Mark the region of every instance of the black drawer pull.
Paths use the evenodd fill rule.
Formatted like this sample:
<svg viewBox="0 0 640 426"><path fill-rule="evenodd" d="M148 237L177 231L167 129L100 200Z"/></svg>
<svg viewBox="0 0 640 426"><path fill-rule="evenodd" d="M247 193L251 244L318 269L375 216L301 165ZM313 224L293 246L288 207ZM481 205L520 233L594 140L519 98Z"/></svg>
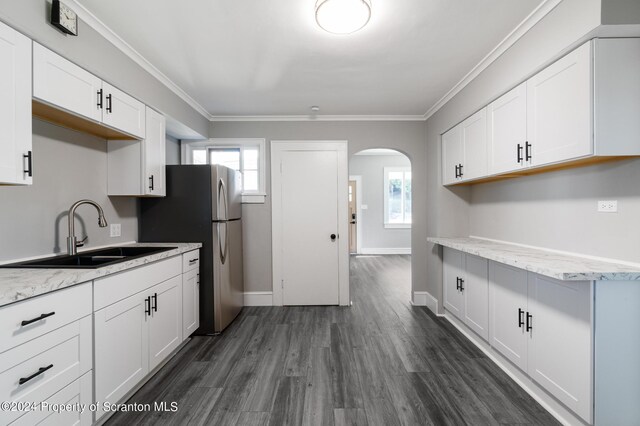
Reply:
<svg viewBox="0 0 640 426"><path fill-rule="evenodd" d="M523 161L522 152L523 148L521 144L517 144L517 162L520 163Z"/></svg>
<svg viewBox="0 0 640 426"><path fill-rule="evenodd" d="M198 258L194 258L196 259L191 259L189 260L189 264L191 265L195 264L198 260Z"/></svg>
<svg viewBox="0 0 640 426"><path fill-rule="evenodd" d="M106 96L107 103L106 110L108 113L112 113L112 94L110 94Z"/></svg>
<svg viewBox="0 0 640 426"><path fill-rule="evenodd" d="M150 297L153 301L153 311L156 312L157 312L158 308L158 302L157 293L154 293L154 295Z"/></svg>
<svg viewBox="0 0 640 426"><path fill-rule="evenodd" d="M523 317L523 316L525 312L520 307L518 310L518 327L521 328L525 325L525 323Z"/></svg>
<svg viewBox="0 0 640 426"><path fill-rule="evenodd" d="M154 175L151 175L149 178L150 182L149 189L153 191L154 189Z"/></svg>
<svg viewBox="0 0 640 426"><path fill-rule="evenodd" d="M464 279L460 278L460 291L463 292L464 290L464 285L463 287L464 281Z"/></svg>
<svg viewBox="0 0 640 426"><path fill-rule="evenodd" d="M100 88L97 92L97 107L98 109L102 109L103 107L103 90L101 89Z"/></svg>
<svg viewBox="0 0 640 426"><path fill-rule="evenodd" d="M531 144L528 142L526 142L525 147L525 161L530 161L532 158L531 152L532 144Z"/></svg>
<svg viewBox="0 0 640 426"><path fill-rule="evenodd" d="M463 165L461 164L459 164L459 177L463 177L464 173L463 172Z"/></svg>
<svg viewBox="0 0 640 426"><path fill-rule="evenodd" d="M27 174L30 177L32 177L32 151L28 151L28 153L23 155L24 156L22 157L27 159L27 168L22 170L24 171L23 172Z"/></svg>
<svg viewBox="0 0 640 426"><path fill-rule="evenodd" d="M35 322L40 321L51 316L55 315L55 312L49 312L51 313L41 314L39 317L31 319L32 320L25 320L21 322L21 326L26 326Z"/></svg>
<svg viewBox="0 0 640 426"><path fill-rule="evenodd" d="M526 331L528 332L532 330L532 316L531 314L527 312L526 315Z"/></svg>
<svg viewBox="0 0 640 426"><path fill-rule="evenodd" d="M19 381L19 385L21 385L29 381L42 374L46 371L52 368L53 368L53 364L51 364L46 367L42 367L35 373L25 378L20 378Z"/></svg>
<svg viewBox="0 0 640 426"><path fill-rule="evenodd" d="M151 297L147 297L145 300L145 314L150 316L151 314Z"/></svg>

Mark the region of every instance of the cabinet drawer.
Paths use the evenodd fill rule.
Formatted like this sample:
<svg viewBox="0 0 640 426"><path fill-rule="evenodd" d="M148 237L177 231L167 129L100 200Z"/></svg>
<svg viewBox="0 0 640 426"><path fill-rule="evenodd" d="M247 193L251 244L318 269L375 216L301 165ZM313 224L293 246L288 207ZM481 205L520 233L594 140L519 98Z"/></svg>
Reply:
<svg viewBox="0 0 640 426"><path fill-rule="evenodd" d="M91 315L84 318L17 347L0 355L0 401L15 402L19 401L28 402L39 402L44 401L92 369L92 326ZM0 411L0 424L6 424L21 416L25 412L11 411Z"/></svg>
<svg viewBox="0 0 640 426"><path fill-rule="evenodd" d="M48 409L28 412L10 424L12 426L28 426L45 424L58 425L72 425L87 426L92 424L93 413L89 410L89 406L92 402L92 372L90 371L55 394L45 401L48 407L58 404L82 404L86 406L84 412L74 410L72 411L56 412L52 409Z"/></svg>
<svg viewBox="0 0 640 426"><path fill-rule="evenodd" d="M199 269L199 250L194 250L183 254L183 267L182 272L185 273L189 271Z"/></svg>
<svg viewBox="0 0 640 426"><path fill-rule="evenodd" d="M0 353L8 350L51 331L91 314L92 310L92 294L91 283L84 283L67 289L49 293L19 302L0 308ZM23 325L23 323L42 317L46 316L45 318Z"/></svg>
<svg viewBox="0 0 640 426"><path fill-rule="evenodd" d="M182 256L176 256L171 258L102 278L94 280L94 310L96 311L117 302L176 276L182 273Z"/></svg>

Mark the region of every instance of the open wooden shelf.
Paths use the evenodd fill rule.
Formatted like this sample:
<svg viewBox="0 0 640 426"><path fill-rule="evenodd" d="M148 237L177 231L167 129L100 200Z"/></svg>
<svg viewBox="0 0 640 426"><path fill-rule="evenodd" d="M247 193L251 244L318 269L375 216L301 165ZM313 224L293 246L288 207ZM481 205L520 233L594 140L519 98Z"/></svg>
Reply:
<svg viewBox="0 0 640 426"><path fill-rule="evenodd" d="M50 105L40 102L34 99L32 102L32 115L45 121L71 129L86 133L109 140L133 140L140 139L133 136L116 130L94 121L54 107Z"/></svg>

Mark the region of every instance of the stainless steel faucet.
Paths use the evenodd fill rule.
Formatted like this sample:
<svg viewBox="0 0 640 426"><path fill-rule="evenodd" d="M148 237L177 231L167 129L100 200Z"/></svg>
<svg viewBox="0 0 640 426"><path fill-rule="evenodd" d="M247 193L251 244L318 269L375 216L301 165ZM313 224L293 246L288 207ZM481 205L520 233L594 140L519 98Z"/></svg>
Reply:
<svg viewBox="0 0 640 426"><path fill-rule="evenodd" d="M68 214L69 235L67 239L67 247L68 255L77 255L77 247L82 247L86 238L80 241L76 240L74 228L74 221L75 211L81 204L89 204L95 207L98 211L98 225L102 228L106 227L108 224L104 216L103 210L99 204L91 200L84 199L76 202L71 207Z"/></svg>

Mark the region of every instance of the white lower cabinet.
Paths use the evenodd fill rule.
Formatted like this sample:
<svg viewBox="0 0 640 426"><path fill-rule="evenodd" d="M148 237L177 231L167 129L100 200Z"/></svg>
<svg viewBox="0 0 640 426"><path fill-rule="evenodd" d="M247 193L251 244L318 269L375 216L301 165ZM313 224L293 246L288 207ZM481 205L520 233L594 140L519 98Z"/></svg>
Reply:
<svg viewBox="0 0 640 426"><path fill-rule="evenodd" d="M489 337L488 328L488 293L487 260L455 250L445 248L443 253L444 299L445 308L461 320L471 329L487 341Z"/></svg>
<svg viewBox="0 0 640 426"><path fill-rule="evenodd" d="M103 403L119 403L157 367L175 351L183 341L182 286L182 256L177 256L134 269L105 277L94 281L94 305L99 309L94 312L95 336L95 401L99 404L98 419L105 414Z"/></svg>

